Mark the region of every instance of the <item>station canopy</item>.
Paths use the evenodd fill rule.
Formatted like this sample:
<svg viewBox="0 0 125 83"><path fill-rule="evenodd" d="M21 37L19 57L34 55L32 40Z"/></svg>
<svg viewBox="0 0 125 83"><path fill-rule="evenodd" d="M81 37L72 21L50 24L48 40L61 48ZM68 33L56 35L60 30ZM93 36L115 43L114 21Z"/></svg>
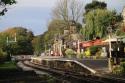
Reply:
<svg viewBox="0 0 125 83"><path fill-rule="evenodd" d="M81 46L83 47L87 47L99 45L104 45L104 43L102 39L97 39L95 40L88 41L84 42L81 42Z"/></svg>
<svg viewBox="0 0 125 83"><path fill-rule="evenodd" d="M116 37L115 37L108 39L105 40L99 39L94 40L86 41L80 43L81 45L81 47L85 47L86 48L87 47L99 45L101 46L106 45L110 42L112 42L123 41L125 44L125 36L122 37L121 35L120 37L118 36Z"/></svg>

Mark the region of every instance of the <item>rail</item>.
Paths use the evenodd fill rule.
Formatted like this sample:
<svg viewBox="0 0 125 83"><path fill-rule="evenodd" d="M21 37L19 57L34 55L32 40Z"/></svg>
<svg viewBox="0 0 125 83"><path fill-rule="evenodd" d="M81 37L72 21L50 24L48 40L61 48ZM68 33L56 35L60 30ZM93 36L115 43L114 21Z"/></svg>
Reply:
<svg viewBox="0 0 125 83"><path fill-rule="evenodd" d="M77 74L70 72L63 71L47 68L43 67L38 64L34 64L30 62L24 62L25 65L38 69L44 71L48 72L54 75L57 75L58 78L62 78L60 77L67 79L65 80L73 81L70 83L81 83L85 82L90 83L125 83L125 80L124 79L120 79L111 77L103 76L105 77L95 75L87 74Z"/></svg>

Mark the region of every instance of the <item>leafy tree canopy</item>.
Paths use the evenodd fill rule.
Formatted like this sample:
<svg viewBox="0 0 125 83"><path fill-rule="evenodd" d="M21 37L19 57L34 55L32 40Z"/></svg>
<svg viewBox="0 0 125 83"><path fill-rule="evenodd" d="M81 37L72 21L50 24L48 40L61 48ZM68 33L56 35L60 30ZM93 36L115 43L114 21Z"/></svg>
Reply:
<svg viewBox="0 0 125 83"><path fill-rule="evenodd" d="M85 7L85 9L86 13L87 13L92 10L99 9L106 9L107 8L107 4L105 2L93 1L91 2L93 3L88 3Z"/></svg>
<svg viewBox="0 0 125 83"><path fill-rule="evenodd" d="M115 31L117 27L116 24L121 20L119 19L118 18L119 15L114 11L110 11L105 9L96 9L96 10L88 12L85 16L85 22L86 20L85 24L86 24L84 28L82 30L81 28L81 33L84 34L85 40L90 40L95 38L98 37L102 38L106 36L107 34L107 30L109 29L106 29L110 26L112 27L113 31Z"/></svg>
<svg viewBox="0 0 125 83"><path fill-rule="evenodd" d="M14 0L0 0L0 15L4 15L5 13L6 11L7 13L7 8L8 6L16 3L16 1Z"/></svg>
<svg viewBox="0 0 125 83"><path fill-rule="evenodd" d="M83 2L79 0L58 0L58 1L54 8L53 7L52 15L53 19L59 19L64 21L65 23L65 25L68 29L70 26L70 21L72 20L76 22L76 23L80 22L81 19L83 14L83 8L84 10L83 6Z"/></svg>
<svg viewBox="0 0 125 83"><path fill-rule="evenodd" d="M52 41L54 38L56 36L60 34L60 35L64 33L63 32L66 26L65 27L65 22L62 20L53 20L49 23L48 27L48 31L46 32L44 37L45 41L51 42L52 42ZM49 40L50 41L48 41L48 40Z"/></svg>
<svg viewBox="0 0 125 83"><path fill-rule="evenodd" d="M41 39L41 36L37 36L33 38L32 43L35 55L41 55L39 54L43 51L41 50L44 50L44 46L42 49L43 43Z"/></svg>
<svg viewBox="0 0 125 83"><path fill-rule="evenodd" d="M13 28L9 28L9 29L2 32L0 34L2 37L2 41L4 42L1 42L1 45L5 46L2 48L6 51L12 52L10 53L14 55L27 54L33 54L33 50L32 43L31 42L34 36L32 31L27 30L26 28L20 27L15 27ZM16 40L15 39L15 35L16 37L17 42L10 42L12 41ZM6 40L7 42L7 38L8 36L9 43L7 44ZM16 32L16 36L15 34Z"/></svg>

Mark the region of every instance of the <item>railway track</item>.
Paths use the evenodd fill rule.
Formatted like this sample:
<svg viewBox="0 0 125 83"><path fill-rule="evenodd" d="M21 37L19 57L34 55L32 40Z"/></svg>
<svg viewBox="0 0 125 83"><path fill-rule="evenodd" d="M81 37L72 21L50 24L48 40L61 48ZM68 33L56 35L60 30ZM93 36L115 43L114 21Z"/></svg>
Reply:
<svg viewBox="0 0 125 83"><path fill-rule="evenodd" d="M23 62L24 65L29 66L33 68L47 72L53 76L60 80L63 80L64 82L65 83L125 83L125 80L124 79L120 79L111 77L105 77L94 75L86 74L84 73L80 74L73 72L62 71L54 69L46 68L48 67L43 67L42 65L38 64L34 64L30 62L26 61L27 62Z"/></svg>

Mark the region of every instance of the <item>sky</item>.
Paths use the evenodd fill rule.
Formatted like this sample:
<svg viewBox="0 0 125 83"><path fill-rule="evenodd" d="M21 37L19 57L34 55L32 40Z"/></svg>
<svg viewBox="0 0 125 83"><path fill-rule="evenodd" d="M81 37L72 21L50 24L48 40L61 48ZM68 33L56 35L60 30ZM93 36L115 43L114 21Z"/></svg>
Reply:
<svg viewBox="0 0 125 83"><path fill-rule="evenodd" d="M28 29L34 32L35 35L43 34L47 29L47 24L51 19L52 8L56 5L57 0L17 0L17 4L14 5L10 7L9 8L8 12L4 16L0 17L0 31L6 30L7 28L16 27L20 26ZM102 0L100 1L104 1L108 4L108 8L112 10L116 9L118 13L119 12L122 12L122 10L125 5L125 0ZM81 0L85 6L86 3L89 3L93 0Z"/></svg>

